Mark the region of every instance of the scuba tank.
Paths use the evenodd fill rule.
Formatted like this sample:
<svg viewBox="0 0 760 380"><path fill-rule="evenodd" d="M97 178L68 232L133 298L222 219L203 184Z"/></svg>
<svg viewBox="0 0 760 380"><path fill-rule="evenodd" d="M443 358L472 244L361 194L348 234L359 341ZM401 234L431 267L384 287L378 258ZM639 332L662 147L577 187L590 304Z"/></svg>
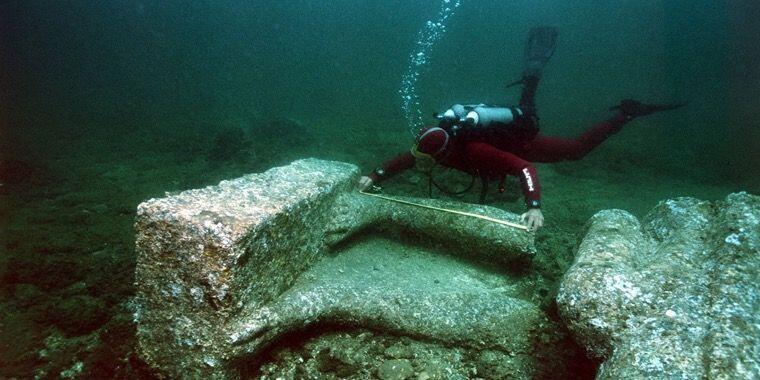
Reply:
<svg viewBox="0 0 760 380"><path fill-rule="evenodd" d="M434 114L434 117L440 121L438 122L444 123L455 124L461 122L465 117L468 111L469 106L465 106L460 104L454 104L449 109L442 113Z"/></svg>
<svg viewBox="0 0 760 380"><path fill-rule="evenodd" d="M439 126L454 135L463 130L475 131L498 127L506 127L522 120L526 114L519 107L505 107L491 106L483 104L471 105L466 105L456 104L444 112L434 115L439 121Z"/></svg>
<svg viewBox="0 0 760 380"><path fill-rule="evenodd" d="M509 125L516 121L523 116L523 112L520 108L500 107L494 107L483 105L479 105L466 114L464 122L469 125L479 129L482 128L486 128Z"/></svg>

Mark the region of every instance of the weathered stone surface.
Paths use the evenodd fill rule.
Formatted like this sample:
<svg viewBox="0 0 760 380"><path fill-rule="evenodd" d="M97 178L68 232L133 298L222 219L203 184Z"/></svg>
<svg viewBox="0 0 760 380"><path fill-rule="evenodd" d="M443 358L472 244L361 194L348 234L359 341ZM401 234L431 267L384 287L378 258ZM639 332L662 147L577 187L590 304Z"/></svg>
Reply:
<svg viewBox="0 0 760 380"><path fill-rule="evenodd" d="M530 334L505 333L505 331L526 331L538 326L545 320L537 307L529 302L511 297L504 289L509 284L490 285L500 277L494 274L489 281L461 272L461 264L452 258L423 257L404 260L402 255L392 253L404 248L389 241L378 241L391 249L380 257L368 257L370 253L347 251L342 257L325 259L304 273L293 286L276 300L261 308L243 308L239 325L230 324L231 340L240 354L253 353L286 332L303 328L310 323L321 322L363 326L393 333L415 336L465 347L491 347L512 352L523 352L530 344ZM382 249L372 249L371 253L382 253Z"/></svg>
<svg viewBox="0 0 760 380"><path fill-rule="evenodd" d="M605 360L598 373L599 378L627 379L631 378L714 379L760 378L760 197L744 193L727 195L724 201L710 202L689 198L679 198L659 203L641 223L633 216L621 210L606 210L598 213L589 221L587 234L579 246L575 262L564 278L557 299L560 312L570 329L591 355Z"/></svg>
<svg viewBox="0 0 760 380"><path fill-rule="evenodd" d="M369 228L388 230L397 232L434 242L445 242L449 248L460 252L461 256L488 262L498 262L506 264L529 260L535 253L533 242L533 235L521 230L474 218L396 203L371 197L354 192L343 193L334 206L332 224L325 234L325 242L329 245L333 245L362 230ZM518 216L493 207L436 199L420 199L404 197L395 198L428 206L457 210L479 214L520 224Z"/></svg>
<svg viewBox="0 0 760 380"><path fill-rule="evenodd" d="M508 263L529 259L534 252L532 234L472 218L461 217L362 196L354 191L359 169L349 164L309 159L205 188L187 191L140 204L136 224L137 269L137 314L139 351L146 362L168 377L238 378L234 363L256 353L287 331L307 328L316 322L337 323L381 329L465 345L483 345L526 352L529 344L527 334L515 334L518 339L495 329L528 329L544 317L534 305L476 285L457 292L432 291L417 295L419 288L389 285L378 286L379 281L362 281L362 277L323 275L333 267L317 267L335 245L364 229L379 229L447 244L459 255L485 261ZM493 208L425 200L420 201L516 221L518 216Z"/></svg>

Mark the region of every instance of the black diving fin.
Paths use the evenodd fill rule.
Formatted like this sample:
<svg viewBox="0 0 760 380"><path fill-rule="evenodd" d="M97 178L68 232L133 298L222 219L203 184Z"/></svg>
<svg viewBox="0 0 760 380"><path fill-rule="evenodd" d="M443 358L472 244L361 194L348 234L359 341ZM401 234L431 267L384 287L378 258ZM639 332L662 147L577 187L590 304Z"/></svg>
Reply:
<svg viewBox="0 0 760 380"><path fill-rule="evenodd" d="M630 119L636 117L643 116L658 112L667 111L683 107L686 103L653 104L647 104L631 99L625 99L620 102L620 104L609 108L611 110L618 110Z"/></svg>
<svg viewBox="0 0 760 380"><path fill-rule="evenodd" d="M540 78L544 68L556 50L556 42L558 34L557 28L553 27L533 27L529 32L524 51L524 67L522 75L520 79L507 85L508 88L520 84L524 84L525 78L530 77Z"/></svg>
<svg viewBox="0 0 760 380"><path fill-rule="evenodd" d="M523 76L533 76L540 77L543 69L556 50L556 42L558 34L557 28L553 27L535 27L530 30L525 48L525 64Z"/></svg>

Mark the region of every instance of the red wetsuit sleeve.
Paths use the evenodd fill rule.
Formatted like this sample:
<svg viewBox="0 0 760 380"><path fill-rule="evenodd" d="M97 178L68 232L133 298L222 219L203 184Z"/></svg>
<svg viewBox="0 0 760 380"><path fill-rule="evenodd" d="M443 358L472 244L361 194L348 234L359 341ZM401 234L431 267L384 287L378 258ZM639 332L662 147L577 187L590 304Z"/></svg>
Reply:
<svg viewBox="0 0 760 380"><path fill-rule="evenodd" d="M395 175L403 171L414 167L415 163L415 157L409 152L405 152L383 163L379 169L382 169L384 175L379 175L377 169L367 176L375 183L378 183Z"/></svg>
<svg viewBox="0 0 760 380"><path fill-rule="evenodd" d="M535 208L540 207L541 196L540 187L536 171L531 163L511 153L496 148L489 144L478 142L472 142L467 144L466 148L466 153L472 167L484 175L491 176L497 176L510 175L517 176L520 180L526 204L529 208Z"/></svg>

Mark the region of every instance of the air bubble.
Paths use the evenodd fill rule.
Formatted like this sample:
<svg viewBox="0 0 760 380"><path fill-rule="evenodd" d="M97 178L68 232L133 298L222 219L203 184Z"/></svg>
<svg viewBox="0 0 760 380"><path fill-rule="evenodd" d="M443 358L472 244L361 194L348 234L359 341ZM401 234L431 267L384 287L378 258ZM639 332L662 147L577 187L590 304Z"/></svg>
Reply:
<svg viewBox="0 0 760 380"><path fill-rule="evenodd" d="M415 44L418 47L416 52L410 55L410 60L406 71L402 77L400 93L402 100L402 111L407 121L410 132L414 135L423 126L422 113L420 106L419 98L416 92L416 84L420 76L421 70L429 61L425 58L429 56L435 43L442 38L446 30L445 22L452 16L460 5L460 0L455 0L452 5L452 0L442 0L440 8L435 21L429 19L424 26L418 33L417 40Z"/></svg>

